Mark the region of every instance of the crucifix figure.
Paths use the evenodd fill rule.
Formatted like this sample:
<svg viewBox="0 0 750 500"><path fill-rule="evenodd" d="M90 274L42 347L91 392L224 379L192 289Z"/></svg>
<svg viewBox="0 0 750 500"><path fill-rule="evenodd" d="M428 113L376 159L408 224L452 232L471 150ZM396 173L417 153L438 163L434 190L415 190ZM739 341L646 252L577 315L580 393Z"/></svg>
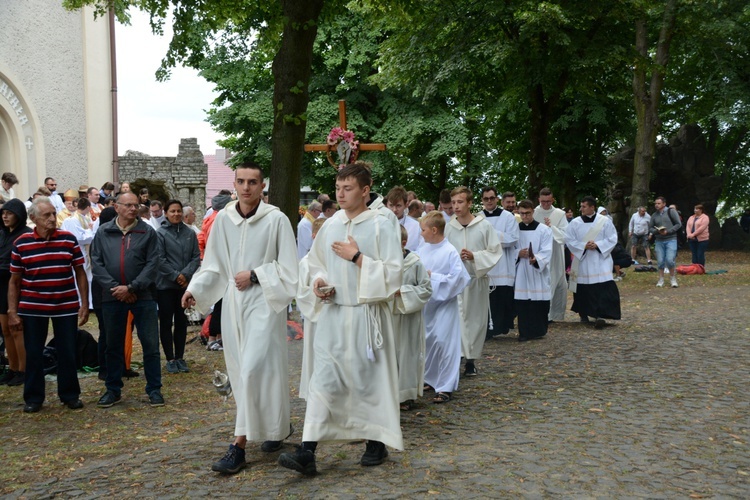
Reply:
<svg viewBox="0 0 750 500"><path fill-rule="evenodd" d="M336 168L337 164L331 157L331 152L337 150L336 145L324 144L307 144L303 147L305 152L309 152L322 151L327 152L329 162ZM339 100L339 111L340 129L343 131L347 131L346 114L346 104L345 100ZM386 145L382 143L365 144L359 143L357 149L360 151L382 151L386 150Z"/></svg>

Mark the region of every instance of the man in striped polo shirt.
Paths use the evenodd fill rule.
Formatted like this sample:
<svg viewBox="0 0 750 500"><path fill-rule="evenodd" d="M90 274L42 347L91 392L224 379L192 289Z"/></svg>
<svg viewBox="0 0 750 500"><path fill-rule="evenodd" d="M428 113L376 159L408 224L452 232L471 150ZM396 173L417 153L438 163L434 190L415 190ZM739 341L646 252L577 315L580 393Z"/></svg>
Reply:
<svg viewBox="0 0 750 500"><path fill-rule="evenodd" d="M23 411L27 413L39 412L45 397L45 388L43 355L50 317L52 321L57 357L58 394L63 404L74 410L83 408L77 375L76 358L77 326L85 324L89 315L88 294L88 281L83 267L84 258L75 236L56 227L56 211L49 198L43 196L35 199L29 209L29 217L37 225L33 232L22 235L15 241L11 255L8 316L10 329L23 330L27 364L24 392L25 407Z"/></svg>

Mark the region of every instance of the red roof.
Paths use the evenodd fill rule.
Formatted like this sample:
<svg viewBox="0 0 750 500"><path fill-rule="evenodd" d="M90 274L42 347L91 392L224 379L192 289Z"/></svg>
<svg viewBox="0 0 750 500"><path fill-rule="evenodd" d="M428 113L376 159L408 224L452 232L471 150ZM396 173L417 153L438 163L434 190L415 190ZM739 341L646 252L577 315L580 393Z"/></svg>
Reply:
<svg viewBox="0 0 750 500"><path fill-rule="evenodd" d="M217 149L215 155L204 155L204 161L208 167L208 180L206 186L206 206L210 206L212 198L222 189L234 190L234 170L224 164L227 159L227 149Z"/></svg>

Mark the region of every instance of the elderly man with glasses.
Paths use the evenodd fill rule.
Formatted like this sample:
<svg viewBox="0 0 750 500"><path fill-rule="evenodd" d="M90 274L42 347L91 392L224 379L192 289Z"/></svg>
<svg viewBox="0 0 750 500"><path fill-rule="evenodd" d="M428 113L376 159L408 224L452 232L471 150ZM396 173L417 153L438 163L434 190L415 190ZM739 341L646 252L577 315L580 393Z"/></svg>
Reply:
<svg viewBox="0 0 750 500"><path fill-rule="evenodd" d="M102 288L102 312L105 319L107 376L105 380L106 392L98 401L99 408L108 408L120 402L124 368L124 342L128 312L132 312L139 339L143 349L143 360L146 379L146 392L151 406L164 406L164 400L161 391L161 371L156 301L152 290L160 255L158 236L150 225L138 218L138 198L133 193L123 193L118 196L115 207L117 214L115 219L100 226L91 247L92 266L94 278Z"/></svg>

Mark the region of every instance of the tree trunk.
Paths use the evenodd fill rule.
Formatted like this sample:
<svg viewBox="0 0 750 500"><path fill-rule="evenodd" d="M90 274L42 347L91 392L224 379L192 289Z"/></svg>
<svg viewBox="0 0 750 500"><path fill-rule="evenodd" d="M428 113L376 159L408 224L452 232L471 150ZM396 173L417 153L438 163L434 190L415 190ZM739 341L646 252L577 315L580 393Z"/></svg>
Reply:
<svg viewBox="0 0 750 500"><path fill-rule="evenodd" d="M660 127L659 106L667 64L669 59L669 50L674 31L676 16L676 0L667 0L664 5L661 27L654 62L649 55L646 21L645 17L636 21L636 49L638 56L635 65L633 81L634 100L637 122L631 203L628 213L628 220L639 206L648 206L650 190L649 186L656 148L656 137Z"/></svg>
<svg viewBox="0 0 750 500"><path fill-rule="evenodd" d="M532 90L529 102L531 113L530 153L529 176L528 175L529 187L526 196L529 200L534 200L543 186L544 178L544 173L548 151L549 121L549 106L545 99L542 85L538 84Z"/></svg>
<svg viewBox="0 0 750 500"><path fill-rule="evenodd" d="M269 175L271 180L269 195L270 202L280 208L289 218L296 229L298 219L299 195L301 176L301 168L304 149L306 124L306 113L309 100L308 88L311 74L313 47L317 32L317 22L325 0L282 0L281 4L286 21L283 32L281 44L272 64L272 71L274 78L274 121L272 135L272 157Z"/></svg>

